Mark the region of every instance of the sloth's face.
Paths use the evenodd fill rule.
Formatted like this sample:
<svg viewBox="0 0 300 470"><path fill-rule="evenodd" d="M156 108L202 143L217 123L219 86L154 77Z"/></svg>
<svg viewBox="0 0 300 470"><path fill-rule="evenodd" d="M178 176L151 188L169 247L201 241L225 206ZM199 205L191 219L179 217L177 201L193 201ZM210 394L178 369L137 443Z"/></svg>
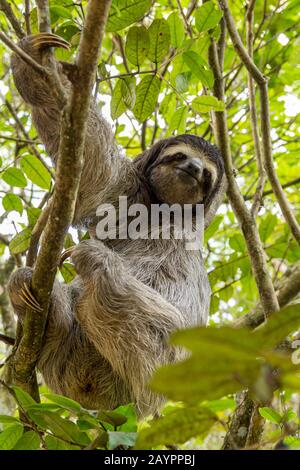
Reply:
<svg viewBox="0 0 300 470"><path fill-rule="evenodd" d="M159 156L156 164L151 171L150 178L151 187L159 201L169 204L177 203L182 204L189 204L204 203L206 197L211 191L217 178L216 168L206 155L192 146L180 143L165 149Z"/></svg>

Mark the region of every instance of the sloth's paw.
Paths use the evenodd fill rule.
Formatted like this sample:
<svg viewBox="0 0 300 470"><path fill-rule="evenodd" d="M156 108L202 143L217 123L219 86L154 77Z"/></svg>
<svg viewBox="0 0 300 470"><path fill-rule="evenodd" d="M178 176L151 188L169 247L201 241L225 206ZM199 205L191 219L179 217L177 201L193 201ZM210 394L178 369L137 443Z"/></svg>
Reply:
<svg viewBox="0 0 300 470"><path fill-rule="evenodd" d="M41 50L52 47L60 47L65 49L69 49L70 45L69 43L59 36L55 35L56 34L49 33L43 32L45 33L40 33L28 36L24 39L29 45L35 49Z"/></svg>
<svg viewBox="0 0 300 470"><path fill-rule="evenodd" d="M14 307L17 311L17 313L23 313L26 308L27 307L36 312L41 312L42 309L38 302L31 291L31 282L33 270L30 268L21 268L14 272L10 278L8 285L8 292L12 303Z"/></svg>

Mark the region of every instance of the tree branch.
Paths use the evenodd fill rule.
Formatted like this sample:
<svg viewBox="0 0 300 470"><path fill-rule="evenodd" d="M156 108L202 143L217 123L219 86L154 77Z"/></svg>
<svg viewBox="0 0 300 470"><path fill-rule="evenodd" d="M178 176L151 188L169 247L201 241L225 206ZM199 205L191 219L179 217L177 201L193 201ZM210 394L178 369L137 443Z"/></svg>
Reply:
<svg viewBox="0 0 300 470"><path fill-rule="evenodd" d="M83 162L83 153L86 125L98 58L111 1L109 0L89 0L85 24L82 32L77 59L78 74L76 82L72 85L72 90L62 114L60 145L56 176L56 185L53 197L52 209L46 226L40 251L36 263L32 280L32 291L43 309L42 313L27 311L23 327L23 335L13 361L14 382L39 399L34 372L40 351L47 318L50 296L63 245L63 241L73 217L74 209Z"/></svg>
<svg viewBox="0 0 300 470"><path fill-rule="evenodd" d="M220 7L223 11L227 27L234 47L241 60L257 84L260 92L261 121L262 143L264 166L273 191L275 195L285 219L290 228L293 235L300 245L300 227L290 206L276 173L273 160L272 149L269 103L268 92L268 80L262 73L255 64L245 48L237 30L232 15L228 6L228 0L219 0Z"/></svg>
<svg viewBox="0 0 300 470"><path fill-rule="evenodd" d="M256 108L255 89L254 81L250 73L248 73L249 104L250 112L250 118L254 145L255 157L256 157L259 175L257 187L254 196L254 200L250 211L255 218L261 206L262 197L265 183L265 173L263 165L262 152L260 143L260 139L258 127L258 121ZM253 58L253 43L254 37L253 33L254 13L254 7L257 0L250 0L246 14L246 24L247 46L249 57Z"/></svg>
<svg viewBox="0 0 300 470"><path fill-rule="evenodd" d="M21 27L19 22L14 13L9 3L5 0L0 0L0 11L2 11L5 15L11 24L18 38L21 39L25 36L25 33Z"/></svg>

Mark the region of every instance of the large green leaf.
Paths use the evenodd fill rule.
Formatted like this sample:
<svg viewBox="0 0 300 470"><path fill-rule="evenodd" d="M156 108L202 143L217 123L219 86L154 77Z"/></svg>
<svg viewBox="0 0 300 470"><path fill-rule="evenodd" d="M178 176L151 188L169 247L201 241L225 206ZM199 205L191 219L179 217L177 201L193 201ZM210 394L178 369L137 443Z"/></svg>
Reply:
<svg viewBox="0 0 300 470"><path fill-rule="evenodd" d="M126 111L127 107L124 101L122 93L122 79L118 79L112 93L111 106L111 116L114 120L121 116L122 114Z"/></svg>
<svg viewBox="0 0 300 470"><path fill-rule="evenodd" d="M28 248L30 243L30 239L32 230L31 228L26 228L17 234L11 241L9 245L10 252L13 254L16 254L25 252Z"/></svg>
<svg viewBox="0 0 300 470"><path fill-rule="evenodd" d="M207 433L213 424L217 421L217 417L213 412L206 408L189 407L191 408L183 408L175 410L164 416L150 422L150 427L145 428L140 431L135 448L136 449L150 449L158 445L182 444L191 438L196 436L198 437Z"/></svg>
<svg viewBox="0 0 300 470"><path fill-rule="evenodd" d="M23 205L21 200L20 197L15 194L11 193L7 193L4 197L2 201L3 208L7 211L9 212L13 211L17 211L20 215L22 215L23 209Z"/></svg>
<svg viewBox="0 0 300 470"><path fill-rule="evenodd" d="M135 116L138 121L143 122L152 114L155 109L157 102L160 89L160 80L157 76L151 75L146 75L138 85L136 91L136 101L135 106L133 111Z"/></svg>
<svg viewBox="0 0 300 470"><path fill-rule="evenodd" d="M63 408L64 408L76 413L81 411L81 405L77 402L71 399L70 398L55 394L49 393L45 393L44 395L47 399Z"/></svg>
<svg viewBox="0 0 300 470"><path fill-rule="evenodd" d="M138 66L142 65L142 64L148 54L150 43L148 30L143 26L140 27L134 26L129 30L127 37L125 48L125 53L128 60L134 65Z"/></svg>
<svg viewBox="0 0 300 470"><path fill-rule="evenodd" d="M196 27L199 32L207 31L215 27L219 22L222 17L222 13L216 4L212 1L208 1L198 8L196 10L195 17L195 21Z"/></svg>
<svg viewBox="0 0 300 470"><path fill-rule="evenodd" d="M182 44L185 38L185 30L184 25L180 17L176 11L175 11L168 17L167 21L169 25L170 31L171 41L171 45L177 48L179 48Z"/></svg>
<svg viewBox="0 0 300 470"><path fill-rule="evenodd" d="M21 437L23 433L24 427L20 424L13 424L9 426L6 429L0 433L0 450L9 450L13 449L16 444Z"/></svg>
<svg viewBox="0 0 300 470"><path fill-rule="evenodd" d="M208 67L206 63L201 56L194 51L191 50L183 53L183 59L194 75L200 80L203 85L211 88L213 86L214 80L212 72Z"/></svg>
<svg viewBox="0 0 300 470"><path fill-rule="evenodd" d="M23 173L20 169L14 167L10 167L5 170L2 175L2 178L8 185L16 187L25 188L27 183L27 181Z"/></svg>
<svg viewBox="0 0 300 470"><path fill-rule="evenodd" d="M72 444L77 444L85 446L89 444L90 440L85 432L81 432L73 422L65 418L63 418L54 412L46 410L38 410L36 406L33 408L29 408L27 412L32 420L40 427L45 430L50 430L56 438L60 438Z"/></svg>
<svg viewBox="0 0 300 470"><path fill-rule="evenodd" d="M186 129L186 121L188 112L188 108L184 106L183 107L179 107L175 112L171 119L169 127L169 131L170 133L175 130L177 131L177 135L184 134Z"/></svg>
<svg viewBox="0 0 300 470"><path fill-rule="evenodd" d="M36 450L40 448L40 438L38 434L34 431L29 431L25 433L24 433L13 448L15 450Z"/></svg>
<svg viewBox="0 0 300 470"><path fill-rule="evenodd" d="M20 163L22 168L28 179L38 186L49 191L51 183L51 175L47 169L38 158L32 155L26 155L21 159Z"/></svg>
<svg viewBox="0 0 300 470"><path fill-rule="evenodd" d="M150 8L151 6L151 0L113 0L112 5L110 10L106 28L107 31L114 32L121 30L141 19Z"/></svg>
<svg viewBox="0 0 300 470"><path fill-rule="evenodd" d="M169 50L170 42L170 29L167 21L163 19L154 20L149 29L149 33L150 45L148 53L148 57L152 62L157 63L161 61L165 56Z"/></svg>

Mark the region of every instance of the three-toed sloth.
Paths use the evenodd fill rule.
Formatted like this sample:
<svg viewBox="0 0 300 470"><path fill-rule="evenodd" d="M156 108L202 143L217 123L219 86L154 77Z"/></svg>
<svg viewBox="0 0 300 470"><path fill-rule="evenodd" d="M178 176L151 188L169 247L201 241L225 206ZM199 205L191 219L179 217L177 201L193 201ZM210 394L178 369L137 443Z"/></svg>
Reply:
<svg viewBox="0 0 300 470"><path fill-rule="evenodd" d="M71 284L63 285L56 281L53 289L47 327L38 365L48 386L54 391L77 400L84 406L91 409L112 409L121 404L134 402L139 415L143 416L158 410L164 398L148 389L148 382L154 370L160 365L172 363L183 357L183 351L170 345L168 341L169 335L177 329L206 324L210 301L210 287L200 250L186 250L184 239L110 239L102 241L95 236L94 224L97 207L105 203L117 205L120 196L127 196L128 204L141 203L149 207L154 203L204 204L205 226L209 224L222 200L225 184L223 161L218 149L198 136L182 135L161 140L134 160L123 157L108 124L98 112L95 105L91 103L88 120L84 152L84 162L73 222L75 226L89 227L92 238L77 245L71 255L78 275ZM48 83L18 56L12 56L12 68L15 84L22 97L31 107L33 121L44 144L54 163L57 161L60 133L60 114ZM19 46L41 64L44 51L51 47L66 46L65 40L51 34L45 33L24 38ZM32 269L24 268L14 272L9 285L9 293L13 306L21 321L25 311L24 298L19 295L24 282L30 288ZM68 93L71 89L70 65L58 61L57 66L63 85Z"/></svg>

